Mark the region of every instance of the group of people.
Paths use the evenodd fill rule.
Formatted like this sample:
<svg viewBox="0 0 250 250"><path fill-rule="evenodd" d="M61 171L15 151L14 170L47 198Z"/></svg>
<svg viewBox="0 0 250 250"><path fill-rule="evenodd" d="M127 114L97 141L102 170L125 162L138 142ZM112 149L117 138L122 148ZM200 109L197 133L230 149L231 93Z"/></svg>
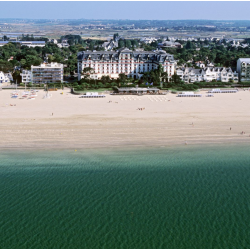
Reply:
<svg viewBox="0 0 250 250"><path fill-rule="evenodd" d="M138 108L138 110L142 110L141 111L146 109L144 108Z"/></svg>

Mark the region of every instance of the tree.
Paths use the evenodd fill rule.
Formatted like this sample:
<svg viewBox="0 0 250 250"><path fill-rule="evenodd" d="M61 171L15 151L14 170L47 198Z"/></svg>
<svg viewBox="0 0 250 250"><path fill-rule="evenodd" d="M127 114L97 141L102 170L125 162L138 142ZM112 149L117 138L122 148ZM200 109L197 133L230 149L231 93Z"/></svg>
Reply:
<svg viewBox="0 0 250 250"><path fill-rule="evenodd" d="M93 74L95 73L93 72L95 72L93 68L89 67L85 67L87 68L84 68L81 74L84 76L84 79L89 80L90 80L90 75Z"/></svg>
<svg viewBox="0 0 250 250"><path fill-rule="evenodd" d="M116 32L113 36L113 40L115 41L118 36L119 38L119 34L117 33Z"/></svg>
<svg viewBox="0 0 250 250"><path fill-rule="evenodd" d="M129 40L125 40L125 45L128 49L129 48L131 47L131 41Z"/></svg>
<svg viewBox="0 0 250 250"><path fill-rule="evenodd" d="M20 71L16 70L15 70L13 74L12 73L13 80L16 84L17 81L18 85L20 83L22 78L21 79Z"/></svg>
<svg viewBox="0 0 250 250"><path fill-rule="evenodd" d="M120 39L118 42L118 47L121 48L125 47L125 45L124 41Z"/></svg>
<svg viewBox="0 0 250 250"><path fill-rule="evenodd" d="M185 47L187 49L193 49L193 47L194 47L192 42L191 41L187 41L187 43Z"/></svg>
<svg viewBox="0 0 250 250"><path fill-rule="evenodd" d="M3 71L4 73L8 73L8 72L13 70L13 66L9 61L1 60L0 61L0 71Z"/></svg>
<svg viewBox="0 0 250 250"><path fill-rule="evenodd" d="M106 77L104 74L101 78L101 82L106 85L106 84L111 82L111 80L108 74Z"/></svg>
<svg viewBox="0 0 250 250"><path fill-rule="evenodd" d="M127 77L124 73L120 73L119 76L118 80L123 83L126 82L127 78Z"/></svg>
<svg viewBox="0 0 250 250"><path fill-rule="evenodd" d="M4 41L8 41L9 40L7 36L5 35L4 34L3 39Z"/></svg>
<svg viewBox="0 0 250 250"><path fill-rule="evenodd" d="M135 47L138 47L139 45L137 40L131 40L131 45Z"/></svg>
<svg viewBox="0 0 250 250"><path fill-rule="evenodd" d="M180 76L179 77L176 73L171 77L171 81L176 84L178 84L182 83Z"/></svg>
<svg viewBox="0 0 250 250"><path fill-rule="evenodd" d="M91 50L94 50L94 42L92 41L89 46L90 51Z"/></svg>
<svg viewBox="0 0 250 250"><path fill-rule="evenodd" d="M25 59L21 59L20 62L21 66L24 67L26 63L26 60Z"/></svg>

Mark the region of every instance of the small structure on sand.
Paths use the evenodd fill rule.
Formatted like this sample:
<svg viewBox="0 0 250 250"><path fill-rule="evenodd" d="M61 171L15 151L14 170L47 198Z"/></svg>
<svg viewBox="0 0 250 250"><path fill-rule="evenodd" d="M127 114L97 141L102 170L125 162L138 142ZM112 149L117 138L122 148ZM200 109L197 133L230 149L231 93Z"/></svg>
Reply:
<svg viewBox="0 0 250 250"><path fill-rule="evenodd" d="M105 95L101 95L101 93L99 96L98 92L86 92L86 94L80 96L79 98L102 98L107 97Z"/></svg>
<svg viewBox="0 0 250 250"><path fill-rule="evenodd" d="M225 90L217 89L213 89L207 92L210 93L237 93L238 91L239 90L233 89L223 89Z"/></svg>
<svg viewBox="0 0 250 250"><path fill-rule="evenodd" d="M135 87L126 87L116 88L115 91L116 94L122 94L127 95L132 94L137 95L154 94L159 94L159 89L157 88L151 87L153 88L144 88L138 87L138 85Z"/></svg>
<svg viewBox="0 0 250 250"><path fill-rule="evenodd" d="M202 95L200 94L196 94L193 92L183 92L179 94L178 93L177 97L202 97Z"/></svg>

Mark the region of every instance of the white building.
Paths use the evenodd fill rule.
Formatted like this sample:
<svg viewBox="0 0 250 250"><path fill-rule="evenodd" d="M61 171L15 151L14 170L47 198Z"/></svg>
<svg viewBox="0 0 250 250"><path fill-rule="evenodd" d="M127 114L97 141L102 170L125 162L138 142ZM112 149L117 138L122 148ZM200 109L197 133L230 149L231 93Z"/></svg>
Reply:
<svg viewBox="0 0 250 250"><path fill-rule="evenodd" d="M63 82L63 64L53 63L50 64L42 64L39 66L31 66L31 70L23 70L21 74L22 78L22 83L28 84L26 83L43 84L50 83Z"/></svg>
<svg viewBox="0 0 250 250"><path fill-rule="evenodd" d="M59 83L63 82L63 64L56 63L52 63L48 64L44 63L39 66L31 66L31 82L35 84L57 83Z"/></svg>
<svg viewBox="0 0 250 250"><path fill-rule="evenodd" d="M79 80L84 77L81 74L84 68L89 67L93 69L94 73L90 77L94 79L99 79L105 75L109 75L109 77L114 79L118 78L120 73L123 73L130 77L137 79L141 77L143 72L149 72L152 70L157 69L161 63L164 72L167 72L169 77L170 77L174 74L176 62L174 59L173 55L168 54L164 51L132 51L128 49L122 49L117 51L84 51L78 53L78 78Z"/></svg>
<svg viewBox="0 0 250 250"><path fill-rule="evenodd" d="M14 43L18 43L22 46L35 47L44 47L45 45L45 41L10 41L10 42ZM9 41L4 41L0 41L0 46L3 46L9 43Z"/></svg>
<svg viewBox="0 0 250 250"><path fill-rule="evenodd" d="M250 58L239 58L237 61L237 71L239 75L239 79L241 82L250 81Z"/></svg>
<svg viewBox="0 0 250 250"><path fill-rule="evenodd" d="M32 81L32 75L31 71L25 70L23 70L21 74L20 74L22 78L22 83L26 83L25 84L33 82Z"/></svg>
<svg viewBox="0 0 250 250"><path fill-rule="evenodd" d="M0 72L0 86L4 83L10 83L10 81L13 81L12 75L9 73L3 73L1 70Z"/></svg>
<svg viewBox="0 0 250 250"><path fill-rule="evenodd" d="M158 47L163 48L183 48L183 47L179 42L165 41L161 43L158 43Z"/></svg>
<svg viewBox="0 0 250 250"><path fill-rule="evenodd" d="M118 42L112 41L108 41L110 42L104 42L102 46L105 50L106 51L111 50L118 47Z"/></svg>
<svg viewBox="0 0 250 250"><path fill-rule="evenodd" d="M201 68L205 68L205 65L203 61L199 61L195 62L195 64L196 66Z"/></svg>
<svg viewBox="0 0 250 250"><path fill-rule="evenodd" d="M57 39L51 39L51 42L55 44L59 43L58 42Z"/></svg>
<svg viewBox="0 0 250 250"><path fill-rule="evenodd" d="M201 69L197 69L191 68L185 67L187 68L180 68L176 70L176 74L186 83L191 83L203 81L208 82L215 81L228 82L232 81L234 82L238 82L238 73L234 72L233 72L231 68L219 67L206 67Z"/></svg>
<svg viewBox="0 0 250 250"><path fill-rule="evenodd" d="M57 46L60 48L68 48L70 46L67 42L65 43L57 43Z"/></svg>
<svg viewBox="0 0 250 250"><path fill-rule="evenodd" d="M142 39L141 37L140 42L146 43L144 44L149 44L155 41L157 41L157 39L152 37L151 38L145 37L143 38Z"/></svg>

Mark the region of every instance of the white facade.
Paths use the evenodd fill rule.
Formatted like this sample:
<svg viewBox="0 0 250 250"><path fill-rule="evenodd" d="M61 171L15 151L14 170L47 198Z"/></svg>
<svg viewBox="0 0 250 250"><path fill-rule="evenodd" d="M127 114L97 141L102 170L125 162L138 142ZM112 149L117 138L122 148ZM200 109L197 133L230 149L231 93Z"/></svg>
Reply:
<svg viewBox="0 0 250 250"><path fill-rule="evenodd" d="M208 82L215 81L228 82L232 81L234 82L238 82L238 73L232 71L231 68L217 67L207 67L205 68L200 69L188 68L180 68L176 70L176 74L186 83L191 83L203 81Z"/></svg>
<svg viewBox="0 0 250 250"><path fill-rule="evenodd" d="M25 84L33 82L32 81L32 75L31 71L25 70L23 70L21 74L20 74L22 78L22 83L26 83Z"/></svg>
<svg viewBox="0 0 250 250"><path fill-rule="evenodd" d="M250 58L239 58L237 61L237 71L239 75L239 78L241 82L250 81Z"/></svg>
<svg viewBox="0 0 250 250"><path fill-rule="evenodd" d="M44 63L39 66L31 66L31 82L35 84L40 84L55 83L59 83L63 82L63 64L56 63L52 63L48 64Z"/></svg>
<svg viewBox="0 0 250 250"><path fill-rule="evenodd" d="M52 39L51 42L55 44L59 43L58 42L56 39Z"/></svg>
<svg viewBox="0 0 250 250"><path fill-rule="evenodd" d="M141 37L140 42L146 43L144 44L149 44L155 41L157 41L157 39L152 37L151 38L145 37L146 38L142 38Z"/></svg>
<svg viewBox="0 0 250 250"><path fill-rule="evenodd" d="M197 67L204 68L205 68L205 65L203 61L199 61L195 63Z"/></svg>
<svg viewBox="0 0 250 250"><path fill-rule="evenodd" d="M9 73L3 73L1 70L0 72L0 85L4 83L9 83L12 79L13 81L12 75Z"/></svg>
<svg viewBox="0 0 250 250"><path fill-rule="evenodd" d="M70 45L67 43L57 43L57 46L60 48L68 48Z"/></svg>
<svg viewBox="0 0 250 250"><path fill-rule="evenodd" d="M45 41L10 41L10 42L14 43L18 43L22 46L35 47L44 47L45 45ZM0 42L0 46L3 46L9 43L9 41L2 41Z"/></svg>
<svg viewBox="0 0 250 250"><path fill-rule="evenodd" d="M170 77L174 74L176 62L174 59L173 55L168 54L164 51L145 51L141 52L133 51L126 49L124 49L117 52L111 51L103 52L105 51L86 52L82 52L78 53L78 80L84 77L80 73L87 67L93 68L94 73L90 77L94 79L99 79L103 76L107 75L111 78L117 79L120 73L123 73L130 77L139 79L142 75L142 74L158 68L159 64L161 64L164 72L167 72L169 77Z"/></svg>

